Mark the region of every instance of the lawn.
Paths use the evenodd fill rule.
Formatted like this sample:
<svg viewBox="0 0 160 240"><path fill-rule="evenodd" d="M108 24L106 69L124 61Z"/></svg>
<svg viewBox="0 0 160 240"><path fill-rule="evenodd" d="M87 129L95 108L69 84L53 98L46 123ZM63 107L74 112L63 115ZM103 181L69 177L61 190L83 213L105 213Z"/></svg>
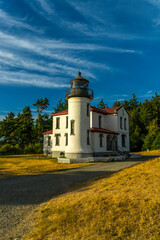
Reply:
<svg viewBox="0 0 160 240"><path fill-rule="evenodd" d="M93 180L86 183L77 185L76 187L72 188L70 192L61 195L51 200L42 207L40 212L37 213L35 229L25 238L29 240L50 240L54 239L59 240L76 240L80 239L95 240L122 240L126 239L131 240L159 240L160 238L160 158L155 158L157 159L142 163L133 167L126 169L114 174L110 177L105 177Z"/></svg>
<svg viewBox="0 0 160 240"><path fill-rule="evenodd" d="M84 166L94 164L92 163L86 163L66 164L60 164L58 163L56 158L46 157L42 155L15 155L13 156L0 156L0 179L3 178L16 176L25 175L33 175L46 174L50 174L56 171L64 170L67 169L76 168Z"/></svg>
<svg viewBox="0 0 160 240"><path fill-rule="evenodd" d="M152 151L147 151L135 152L131 152L131 154L135 154L148 155L160 155L160 150L150 150Z"/></svg>

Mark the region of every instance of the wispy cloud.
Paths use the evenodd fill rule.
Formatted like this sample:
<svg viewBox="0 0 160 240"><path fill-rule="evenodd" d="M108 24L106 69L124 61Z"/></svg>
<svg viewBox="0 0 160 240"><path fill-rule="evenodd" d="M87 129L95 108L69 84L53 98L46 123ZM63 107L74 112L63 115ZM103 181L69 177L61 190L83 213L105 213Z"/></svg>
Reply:
<svg viewBox="0 0 160 240"><path fill-rule="evenodd" d="M0 82L13 83L18 84L26 84L44 87L62 87L66 86L65 84L53 83L54 80L43 83L42 79L41 77L41 81L34 81L36 75L32 76L32 80L28 81L27 73L23 74L22 82L20 78L22 74L18 72L17 73L16 79L13 75L13 68L8 74L6 70L13 67L17 71L37 71L42 74L44 79L46 73L55 78L59 76L63 73L68 76L75 75L79 69L83 70L83 74L87 77L93 79L97 78L95 77L93 69L101 69L109 71L113 71L112 67L111 67L106 64L99 63L94 61L94 62L79 57L81 51L103 51L121 53L139 53L134 50L126 49L114 48L92 44L85 44L73 43L65 42L61 40L54 40L35 38L20 38L0 31L0 39L1 43L0 50L0 68L4 75ZM30 53L35 54L37 58L31 57L30 59ZM44 59L45 56L47 59ZM50 61L48 61L49 57Z"/></svg>
<svg viewBox="0 0 160 240"><path fill-rule="evenodd" d="M152 90L151 90L146 93L149 94L153 92Z"/></svg>
<svg viewBox="0 0 160 240"><path fill-rule="evenodd" d="M1 76L0 80L0 84L11 85L11 84L15 85L32 86L47 88L64 88L69 87L69 84L63 83L66 82L66 79L61 79L61 83L60 80L60 78L54 78L41 75L28 73L20 72L10 72L2 70L0 70L0 74Z"/></svg>
<svg viewBox="0 0 160 240"><path fill-rule="evenodd" d="M15 18L11 16L7 13L1 9L0 10L0 21L2 26L4 26L18 28L29 29L27 30L33 31L38 33L42 33L42 30L39 30L39 29L32 26L22 21L24 20L22 19Z"/></svg>
<svg viewBox="0 0 160 240"><path fill-rule="evenodd" d="M5 118L7 114L6 115L0 114L0 120L1 122L4 118L5 120Z"/></svg>

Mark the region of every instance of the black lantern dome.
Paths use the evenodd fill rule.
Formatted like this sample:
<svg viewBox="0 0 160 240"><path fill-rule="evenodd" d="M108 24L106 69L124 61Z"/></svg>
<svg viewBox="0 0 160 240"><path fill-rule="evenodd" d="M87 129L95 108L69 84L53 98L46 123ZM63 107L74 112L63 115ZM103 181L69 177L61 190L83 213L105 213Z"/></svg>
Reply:
<svg viewBox="0 0 160 240"><path fill-rule="evenodd" d="M78 76L70 81L71 85L71 89L68 89L66 92L66 98L68 99L72 97L86 97L92 99L93 99L93 91L88 88L89 82L89 81L81 76L81 72L78 72Z"/></svg>

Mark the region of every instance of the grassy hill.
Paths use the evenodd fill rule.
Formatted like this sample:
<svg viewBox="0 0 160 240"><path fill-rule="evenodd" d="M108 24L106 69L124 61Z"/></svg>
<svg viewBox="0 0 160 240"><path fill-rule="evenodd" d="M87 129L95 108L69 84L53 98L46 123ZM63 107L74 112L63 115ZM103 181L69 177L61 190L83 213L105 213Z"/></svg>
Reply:
<svg viewBox="0 0 160 240"><path fill-rule="evenodd" d="M25 238L31 240L37 240L44 239L49 240L53 239L70 240L86 239L93 240L106 240L114 239L112 240L137 239L142 240L146 239L155 240L160 240L160 158L156 158L156 159L137 165L114 174L110 177L93 180L75 187L68 193L63 194L49 201L41 210L37 215L36 224L35 229Z"/></svg>

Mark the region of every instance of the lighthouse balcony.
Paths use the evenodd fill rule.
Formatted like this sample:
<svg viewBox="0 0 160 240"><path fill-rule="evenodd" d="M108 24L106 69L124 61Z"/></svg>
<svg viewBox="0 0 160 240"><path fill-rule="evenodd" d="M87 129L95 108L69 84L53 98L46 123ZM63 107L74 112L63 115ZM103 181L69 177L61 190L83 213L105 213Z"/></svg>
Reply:
<svg viewBox="0 0 160 240"><path fill-rule="evenodd" d="M93 90L86 88L70 88L72 89L67 89L66 94L66 99L68 99L72 97L86 97L91 99L92 101L93 97Z"/></svg>

